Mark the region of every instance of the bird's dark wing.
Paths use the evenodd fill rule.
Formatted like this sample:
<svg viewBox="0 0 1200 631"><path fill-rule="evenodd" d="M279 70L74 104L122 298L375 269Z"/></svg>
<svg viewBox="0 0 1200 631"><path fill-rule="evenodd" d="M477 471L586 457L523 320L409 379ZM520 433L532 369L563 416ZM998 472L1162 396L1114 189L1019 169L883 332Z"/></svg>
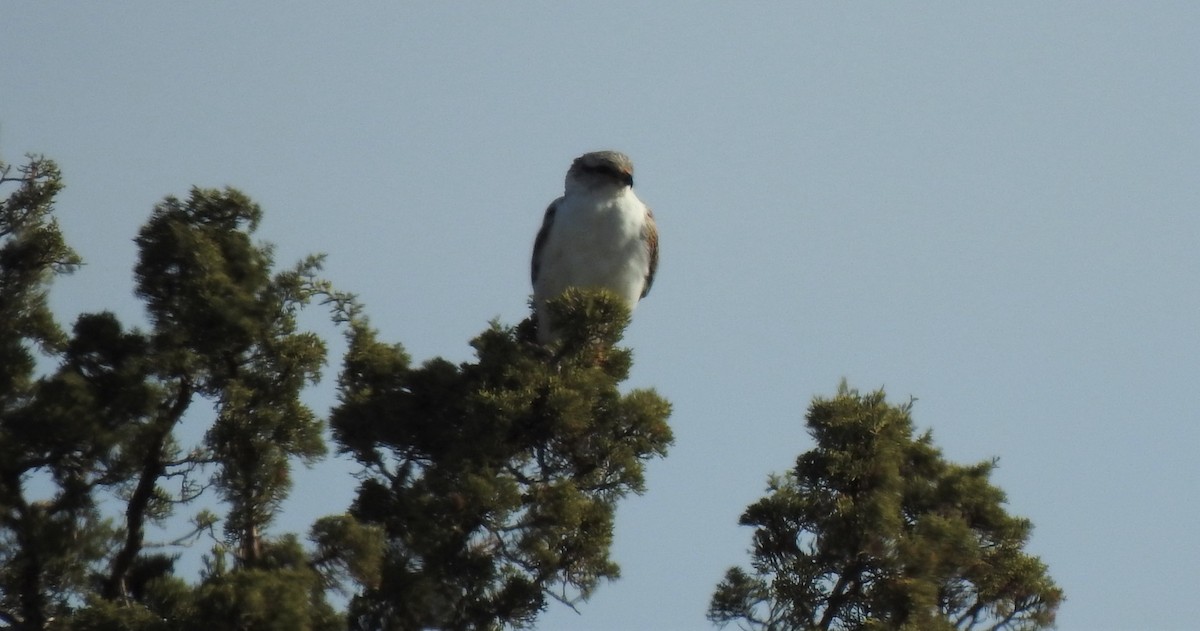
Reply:
<svg viewBox="0 0 1200 631"><path fill-rule="evenodd" d="M537 280L539 276L541 263L541 253L549 234L561 197L550 204L545 212L542 225L535 239L531 262L531 283L536 285Z"/></svg>
<svg viewBox="0 0 1200 631"><path fill-rule="evenodd" d="M647 219L643 234L643 237L649 250L649 266L645 280L644 286L640 297L643 298L648 294L652 286L658 264L659 254L659 244L658 233L655 220L651 210L647 207Z"/></svg>

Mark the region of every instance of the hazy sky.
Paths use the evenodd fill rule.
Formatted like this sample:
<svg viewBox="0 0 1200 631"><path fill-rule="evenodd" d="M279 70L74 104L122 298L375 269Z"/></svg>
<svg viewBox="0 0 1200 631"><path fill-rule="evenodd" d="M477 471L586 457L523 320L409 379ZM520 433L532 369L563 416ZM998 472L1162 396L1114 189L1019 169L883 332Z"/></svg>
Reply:
<svg viewBox="0 0 1200 631"><path fill-rule="evenodd" d="M468 340L496 317L511 323L525 317L532 236L572 159L585 151L612 147L633 156L639 193L656 211L663 245L659 275L626 337L636 352L631 387L653 387L674 404L675 447L649 468L648 492L621 505L613 552L623 578L600 589L579 615L556 605L540 620L542 629L705 629L707 599L729 565L747 563L750 531L735 524L743 508L764 494L765 480L812 446L801 419L812 396L833 394L841 377L864 391L884 386L894 402L916 397L914 417L953 461L1001 460L993 481L1008 492L1009 509L1037 526L1029 546L1067 593L1058 626L1067 631L1195 628L1200 490L1198 403L1200 186L1200 3L1191 2L702 3L289 3L37 2L13 1L0 9L0 155L10 163L33 151L59 160L68 186L57 205L63 229L88 266L55 286L54 303L67 321L80 311L109 309L136 323L142 314L132 295L133 238L157 201L195 186L237 186L265 207L261 238L274 243L285 267L308 252L328 252L328 277L360 295L384 339L403 343L415 358L470 359ZM304 531L315 516L343 511L353 492L352 466L336 459L300 476L279 531ZM337 356L309 400L321 411L333 404Z"/></svg>

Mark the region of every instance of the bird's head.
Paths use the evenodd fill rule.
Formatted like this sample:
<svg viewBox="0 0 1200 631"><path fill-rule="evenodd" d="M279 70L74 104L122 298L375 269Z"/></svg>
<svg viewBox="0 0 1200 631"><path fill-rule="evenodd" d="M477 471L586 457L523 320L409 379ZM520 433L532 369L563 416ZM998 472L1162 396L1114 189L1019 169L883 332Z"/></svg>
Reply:
<svg viewBox="0 0 1200 631"><path fill-rule="evenodd" d="M616 151L598 151L585 154L575 159L566 176L566 189L581 188L592 189L609 187L624 188L633 186L633 164L627 155Z"/></svg>

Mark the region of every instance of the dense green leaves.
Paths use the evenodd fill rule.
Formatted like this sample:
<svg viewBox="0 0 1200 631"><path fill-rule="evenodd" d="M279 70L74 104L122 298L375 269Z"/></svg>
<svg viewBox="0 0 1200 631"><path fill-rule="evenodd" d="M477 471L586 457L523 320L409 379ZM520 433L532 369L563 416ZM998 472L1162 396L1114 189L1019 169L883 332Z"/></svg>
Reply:
<svg viewBox="0 0 1200 631"><path fill-rule="evenodd" d="M47 292L54 275L70 271L80 262L66 245L52 215L54 196L62 186L57 166L49 160L33 157L15 173L10 165L0 164L0 185L16 187L0 204L0 624L44 625L54 612L65 606L69 593L85 584L87 565L102 555L103 527L88 488L92 482L97 450L85 443L86 434L70 414L93 395L81 379L65 378L51 385L37 380L35 370L39 350L52 358L61 355L67 339L48 309ZM34 488L33 476L41 473L40 488Z"/></svg>
<svg viewBox="0 0 1200 631"><path fill-rule="evenodd" d="M1029 521L1004 512L1005 494L988 481L994 462L963 466L944 461L929 432L915 437L909 405L888 405L882 391L864 395L843 386L835 398L814 400L806 418L817 447L799 457L793 470L770 479L767 496L747 508L740 523L754 527L753 571L731 568L712 598L708 618L721 625L734 622L751 629L1036 629L1050 626L1063 595L1047 575L1045 565L1022 550L1032 528Z"/></svg>
<svg viewBox="0 0 1200 631"><path fill-rule="evenodd" d="M530 342L528 327L507 328L496 324L475 339L476 361L457 365L436 358L414 369L400 347L381 343L364 321L354 325L341 381L341 404L331 417L336 438L364 467L365 477L352 512L362 521L381 525L388 539L381 583L355 600L351 610L357 628L490 628L531 623L550 597L574 605L586 599L602 580L616 578L619 569L609 558L615 502L630 492L642 491L644 461L664 454L671 441L668 404L650 390L621 394L616 386L628 376L630 351L615 346L628 320L628 310L612 295L569 292L554 305L565 328L559 345L547 349Z"/></svg>
<svg viewBox="0 0 1200 631"><path fill-rule="evenodd" d="M650 389L621 392L633 355L618 344L630 317L625 304L609 293L571 291L549 304L559 335L551 346L538 345L532 320L513 327L495 323L473 340L474 360L457 364L437 357L415 366L401 345L380 341L358 302L320 278L320 256L277 270L270 246L253 240L263 211L238 190L193 189L185 200L169 197L157 205L137 237L136 294L146 305L149 327L133 329L108 312L81 314L66 334L47 307L52 278L79 265L52 218L61 176L52 161L34 157L17 170L0 163L0 186L11 192L0 203L0 628L29 630L144 631L235 629L493 629L530 626L551 599L576 607L620 571L609 555L618 501L645 488L644 467L671 445L670 405ZM746 509L741 522L755 528L753 568L730 570L711 601L710 619L760 629L1034 629L1049 624L1062 597L1039 560L1022 552L1032 526L1003 511L1004 494L988 482L993 463L960 466L944 461L928 434L914 437L908 406L888 406L881 392L863 396L844 388L834 398L814 401L807 420L817 447L799 458L794 469L771 480L768 496ZM348 341L330 424L339 448L361 464L356 498L344 514L320 518L302 540L294 534L271 534L273 522L291 488L294 462L312 463L326 454L322 420L300 397L318 378L327 354L323 339L298 327L299 312L315 300L331 308ZM204 537L213 545L199 577L178 576L179 546ZM190 516L191 531L154 542L150 526L169 524L174 531ZM220 511L195 510L193 502L207 493L221 499ZM179 436L203 433L203 441L185 446Z"/></svg>
<svg viewBox="0 0 1200 631"><path fill-rule="evenodd" d="M54 195L62 185L52 162L35 157L14 176L11 168L0 165L3 183L17 188L0 206L0 493L0 627L42 629L53 623L79 629L229 628L225 615L264 621L278 601L291 603L295 619L272 618L279 629L326 628L337 618L322 597L327 587L368 578L378 565L379 536L343 517L314 532L315 560L290 538L268 538L265 533L290 487L290 460L313 461L325 453L320 419L299 400L302 389L315 381L326 354L322 339L296 328L297 311L315 298L348 303L319 278L320 259L313 256L289 270L274 273L270 247L251 240L262 211L240 192L194 189L187 200L168 198L158 205L138 237L137 294L145 300L152 327L146 332L126 329L112 313L82 314L67 337L47 310L46 292L53 275L71 270L79 259L66 247L51 215ZM234 563L192 587L174 576L174 556L148 551L147 527L160 523L213 486L226 502L225 540L213 553L214 563L230 555ZM204 443L185 449L178 444L177 431L184 422L208 422ZM189 538L210 532L218 517L201 512ZM51 371L36 373L38 349Z"/></svg>
<svg viewBox="0 0 1200 631"><path fill-rule="evenodd" d="M149 329L130 329L109 312L82 314L65 335L46 305L50 281L80 263L63 241L51 213L60 178L54 163L36 157L18 171L0 164L0 184L15 188L0 211L0 628L147 631L232 629L489 628L529 624L550 597L578 603L618 570L608 557L615 501L643 488L643 461L666 453L669 405L650 391L618 392L630 366L630 352L615 347L629 314L612 296L569 295L557 307L566 326L562 344L549 350L532 343L529 323L511 329L495 324L474 341L479 361L458 366L437 358L415 368L399 346L379 343L356 300L319 277L321 257L309 257L288 270L275 270L271 247L252 238L263 211L238 190L193 189L185 200L170 196L157 205L137 237L136 294L146 305ZM330 307L349 338L334 426L340 445L363 463L362 486L350 513L322 518L313 525L304 544L293 534L271 536L270 528L291 488L291 465L324 456L323 422L299 397L318 378L327 350L321 337L298 329L298 313L315 299ZM204 509L191 516L192 530L168 542L151 540L151 525L179 527L178 513L212 491L223 501L221 515ZM214 543L198 581L177 576L178 546L206 537ZM350 600L350 612L337 612L332 597ZM182 445L180 435L198 435L204 429L201 443Z"/></svg>

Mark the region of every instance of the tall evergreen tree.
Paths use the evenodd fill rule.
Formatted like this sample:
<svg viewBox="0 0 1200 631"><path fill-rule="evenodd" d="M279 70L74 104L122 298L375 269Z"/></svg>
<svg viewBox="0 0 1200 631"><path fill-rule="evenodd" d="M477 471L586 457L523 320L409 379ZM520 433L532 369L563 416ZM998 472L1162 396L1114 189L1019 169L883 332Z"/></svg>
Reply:
<svg viewBox="0 0 1200 631"><path fill-rule="evenodd" d="M273 540L264 534L290 487L290 459L310 462L324 454L320 420L298 399L302 388L315 380L326 350L318 336L297 331L296 312L313 299L348 301L317 276L321 259L312 256L288 271L274 272L270 247L251 240L262 210L238 191L194 189L187 200L168 198L158 205L138 237L137 293L147 305L151 326L147 332L125 329L112 313L81 314L68 337L58 326L47 307L47 289L54 275L71 271L80 261L64 242L51 213L62 179L53 161L34 157L17 171L0 163L0 184L16 188L0 205L0 484L0 628L146 629L231 628L221 620L265 621L276 601L299 603L279 628L313 629L345 626L323 600L328 590L367 580L378 570L380 534L346 516L325 518L313 526L311 557L291 534ZM160 553L161 542L147 541L146 531L213 486L228 504L224 541L210 556L210 569L195 588L173 576L176 555ZM211 423L202 443L185 448L178 443L177 431L184 422ZM193 519L197 532L210 528L219 518L204 511ZM120 513L106 515L102 507L116 505Z"/></svg>
<svg viewBox="0 0 1200 631"><path fill-rule="evenodd" d="M298 398L305 385L316 381L325 356L325 345L316 334L297 332L296 312L323 288L316 276L321 261L314 256L287 271L272 275L271 247L252 243L251 236L261 218L261 209L239 192L194 189L186 202L170 197L158 206L136 241L142 253L136 271L138 295L146 301L154 327L151 342L157 362L157 377L180 393L204 395L216 403L217 416L206 437L207 456L217 465L216 485L232 509L225 523L226 534L237 543L237 556L243 565L254 567L261 554L263 529L270 524L290 486L288 458L296 457L311 463L324 454L320 419Z"/></svg>
<svg viewBox="0 0 1200 631"><path fill-rule="evenodd" d="M401 346L382 343L363 318L354 319L340 387L341 402L331 419L337 441L363 465L363 479L352 512L359 520L382 526L387 541L380 583L352 601L353 629L486 629L529 626L551 598L573 606L587 599L601 580L616 578L619 569L609 556L616 502L630 492L642 492L644 461L664 454L673 437L666 423L670 405L649 389L620 394L618 384L628 377L631 352L616 346L628 321L628 309L613 294L572 291L553 303L562 340L550 350L531 342L530 328L494 325L474 340L475 361L456 365L439 358L414 368Z"/></svg>
<svg viewBox="0 0 1200 631"><path fill-rule="evenodd" d="M43 395L48 388L36 378L39 356L52 360L64 356L68 340L48 308L47 288L56 275L72 271L80 260L65 243L52 214L54 198L63 185L55 162L34 156L14 172L12 165L0 163L0 186L16 187L0 204L0 623L39 629L65 607L67 598L85 584L87 566L103 554L103 538L95 534L100 526L98 511L89 491L100 450L88 444L86 428L77 423L62 428L62 433L48 433L38 420L50 404ZM69 409L78 402L66 397L58 405Z"/></svg>
<svg viewBox="0 0 1200 631"><path fill-rule="evenodd" d="M1028 520L1010 516L1004 511L1005 493L988 482L994 461L962 466L945 461L928 432L915 438L910 405L888 405L882 391L861 395L843 384L835 398L813 400L806 422L817 447L799 457L793 470L770 479L767 496L748 507L739 523L754 527L752 571L730 568L711 600L708 617L721 626L734 622L747 629L881 630L886 629L925 631L944 629L1030 630L1050 627L1063 596L1040 560L1022 551L1032 527Z"/></svg>

